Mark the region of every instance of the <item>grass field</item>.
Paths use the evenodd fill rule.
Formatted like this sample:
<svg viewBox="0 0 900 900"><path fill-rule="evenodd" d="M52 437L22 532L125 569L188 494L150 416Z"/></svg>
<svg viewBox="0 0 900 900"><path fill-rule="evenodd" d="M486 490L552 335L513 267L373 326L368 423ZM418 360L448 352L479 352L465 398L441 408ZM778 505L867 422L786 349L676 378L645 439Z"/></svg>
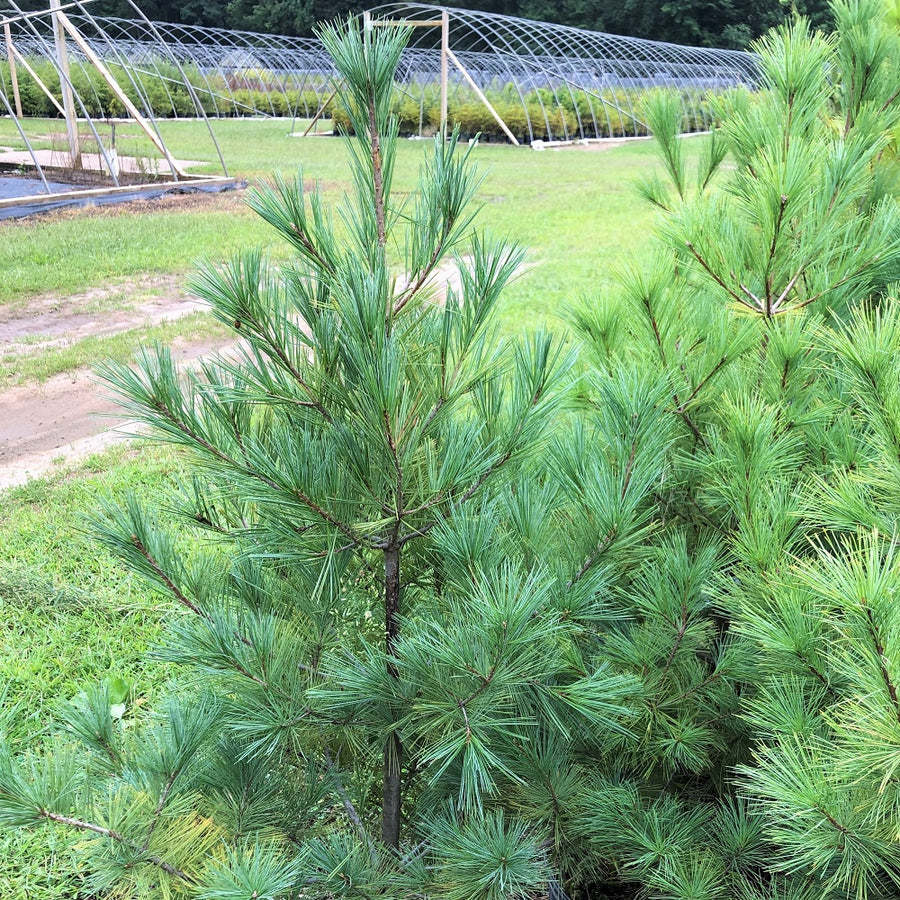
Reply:
<svg viewBox="0 0 900 900"><path fill-rule="evenodd" d="M51 727L54 706L96 680L122 678L131 686L131 704L149 704L167 673L148 651L159 641L165 608L99 550L85 533L87 519L103 500L130 490L160 499L179 476L179 459L168 451L123 446L45 479L0 493L0 675L0 707L7 711L7 738L16 746L36 746ZM642 245L653 218L632 192L632 180L652 165L652 146L642 142L602 150L533 151L493 145L477 146L473 155L486 178L479 195L484 208L478 224L490 233L511 237L528 247L529 267L510 289L501 311L504 329L512 332L544 325L561 329L560 311L567 301L601 292L608 283L613 259ZM198 258L223 259L240 246L272 243L267 229L232 196L198 204L149 204L0 224L0 307L27 309L29 304L112 284L123 287L110 303L128 304L130 280L151 273L188 273ZM329 198L336 202L346 187L346 150L333 138L287 138L285 121L235 121L216 124L223 151L234 173L255 181L274 171L290 175L302 165L308 180L319 180ZM0 898L75 898L80 881L67 836L48 831L25 835L0 835ZM51 350L29 369L8 359L0 370L5 382L43 378L62 368L83 367L104 354L127 358L134 346L153 337L173 338L173 327L161 332L141 327L111 341L80 342ZM408 192L426 146L420 141L401 143L395 187ZM195 159L196 123L164 123L174 155ZM214 328L191 317L182 328ZM7 137L9 122L0 121L0 144Z"/></svg>
<svg viewBox="0 0 900 900"><path fill-rule="evenodd" d="M512 320L552 318L564 299L603 286L610 256L641 241L647 225L648 213L636 204L630 183L639 170L652 163L652 148L648 142L634 142L603 150L572 149L538 152L491 144L477 146L473 156L486 180L479 195L483 208L480 225L491 233L512 237L529 248L534 267L510 289L504 312ZM84 215L70 214L45 220L0 224L0 304L20 303L46 292L72 293L114 279L147 272L187 272L199 257L223 258L242 245L271 243L267 228L232 198L220 198L229 213L223 217L217 203L168 209L164 215L148 215L144 204L127 209L104 208L91 216L89 234L85 234ZM319 181L328 196L338 197L346 180L346 153L339 141L328 138L290 138L286 121L227 120L216 124L217 135L231 172L253 182L276 171L291 176L302 166L307 182ZM410 190L428 142L404 140L400 144L395 186L399 193ZM200 126L190 121L162 122L171 151L178 157L195 157ZM10 123L0 121L0 142L12 139L2 132Z"/></svg>

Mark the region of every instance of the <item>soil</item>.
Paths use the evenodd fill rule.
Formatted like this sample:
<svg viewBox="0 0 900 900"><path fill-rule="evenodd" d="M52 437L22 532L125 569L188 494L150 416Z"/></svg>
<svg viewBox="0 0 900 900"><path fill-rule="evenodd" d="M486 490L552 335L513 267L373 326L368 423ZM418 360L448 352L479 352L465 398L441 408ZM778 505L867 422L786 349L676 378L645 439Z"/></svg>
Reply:
<svg viewBox="0 0 900 900"><path fill-rule="evenodd" d="M243 189L218 193L208 193L168 194L157 198L137 199L122 203L94 206L66 208L41 214L41 222L47 222L75 218L86 221L100 217L107 218L134 214L196 211L235 212L246 212L246 194ZM33 227L34 220L22 218L0 220L0 229L26 228Z"/></svg>
<svg viewBox="0 0 900 900"><path fill-rule="evenodd" d="M101 450L123 437L135 434L138 424L124 419L117 402L89 369L54 376L39 384L31 383L0 389L0 490L20 485ZM184 287L185 275L148 275L66 297L51 295L33 298L22 306L0 307L0 356L14 352L19 356L35 354L91 336L108 335L177 319L206 308L202 302L188 296ZM237 345L231 342L194 342L178 338L171 347L174 358L186 367L213 353L226 351ZM461 281L455 267L446 264L433 276L434 302L442 302L449 285L458 290ZM396 288L403 290L402 280Z"/></svg>
<svg viewBox="0 0 900 900"><path fill-rule="evenodd" d="M125 422L117 404L89 369L54 376L41 384L31 383L0 390L0 489L24 483L29 479L42 476L63 463L74 462L135 431L135 424ZM91 336L112 334L180 318L204 308L201 302L185 295L182 276L148 276L65 298L50 296L33 298L25 308L0 308L0 353L35 354ZM172 345L174 357L185 364L220 348L207 342L181 341ZM128 309L111 305L127 296L142 298Z"/></svg>

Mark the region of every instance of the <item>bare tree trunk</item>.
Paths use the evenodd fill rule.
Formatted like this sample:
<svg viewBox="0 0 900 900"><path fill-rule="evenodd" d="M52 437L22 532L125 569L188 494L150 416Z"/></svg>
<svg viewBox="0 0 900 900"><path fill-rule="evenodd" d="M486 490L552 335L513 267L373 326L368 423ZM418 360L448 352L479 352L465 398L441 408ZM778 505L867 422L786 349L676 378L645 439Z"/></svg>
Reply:
<svg viewBox="0 0 900 900"><path fill-rule="evenodd" d="M398 735L392 733L386 740L383 755L382 841L386 847L397 849L399 845L401 798L402 745ZM385 551L384 559L385 571L385 645L388 656L393 658L398 630L397 618L400 607L400 548L392 548ZM389 660L388 673L396 679L399 675L396 665Z"/></svg>

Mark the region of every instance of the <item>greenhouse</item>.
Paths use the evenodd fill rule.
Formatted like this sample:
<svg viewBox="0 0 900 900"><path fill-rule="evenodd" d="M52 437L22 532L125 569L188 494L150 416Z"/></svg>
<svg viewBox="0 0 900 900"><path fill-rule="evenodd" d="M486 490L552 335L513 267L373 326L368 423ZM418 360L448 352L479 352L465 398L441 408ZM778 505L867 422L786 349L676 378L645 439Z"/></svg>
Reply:
<svg viewBox="0 0 900 900"><path fill-rule="evenodd" d="M211 176L189 175L190 161L177 160L167 148L159 123L163 118L290 117L292 132L339 130L349 124L330 62L318 40L150 22L135 5L133 20L92 16L90 0L59 1L43 12L24 13L13 0L2 0L9 9L0 13L0 111L15 125L0 132L0 174L28 169L39 192L53 193L53 181L61 176L122 189L133 183L166 180L195 183ZM415 4L392 4L364 13L365 27L411 26L411 38L397 77L395 108L403 135L426 136L448 121L466 135L519 143L585 141L647 134L640 110L642 94L653 88L671 88L682 98L684 131L703 131L710 125L708 94L737 86L753 86L757 74L754 56L741 52L690 48L591 32L493 14ZM122 154L116 144L116 125L138 124L144 147ZM207 130L210 147L196 155L220 161L222 178L229 175L211 126ZM60 120L60 127L33 128L28 121Z"/></svg>

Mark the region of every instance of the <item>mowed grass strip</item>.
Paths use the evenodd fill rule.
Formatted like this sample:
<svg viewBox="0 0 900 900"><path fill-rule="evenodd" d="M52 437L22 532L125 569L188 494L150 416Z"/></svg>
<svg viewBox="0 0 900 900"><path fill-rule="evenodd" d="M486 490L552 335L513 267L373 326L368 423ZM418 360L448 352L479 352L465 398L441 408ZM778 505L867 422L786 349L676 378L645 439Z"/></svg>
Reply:
<svg viewBox="0 0 900 900"><path fill-rule="evenodd" d="M480 144L471 155L486 179L478 196L483 208L477 226L488 233L518 241L528 248L531 265L526 275L510 288L503 317L510 321L552 321L565 298L591 292L606 283L610 260L619 252L640 243L653 214L636 200L630 185L636 176L656 166L649 142L621 143L603 150L575 148L539 152L495 144ZM189 272L200 257L223 261L240 248L257 245L285 252L269 228L247 209L241 194L102 207L90 213L69 213L0 224L0 305L46 293L70 294L105 283L108 279L145 273ZM307 186L319 183L330 201L337 201L347 189L346 149L340 140L327 137L289 138L289 120L224 120L213 125L231 172L256 184L274 172L292 178L302 166ZM399 197L408 190L431 145L429 141L401 140L394 186ZM203 147L203 123L176 121L160 123L175 156L197 158L197 147Z"/></svg>

